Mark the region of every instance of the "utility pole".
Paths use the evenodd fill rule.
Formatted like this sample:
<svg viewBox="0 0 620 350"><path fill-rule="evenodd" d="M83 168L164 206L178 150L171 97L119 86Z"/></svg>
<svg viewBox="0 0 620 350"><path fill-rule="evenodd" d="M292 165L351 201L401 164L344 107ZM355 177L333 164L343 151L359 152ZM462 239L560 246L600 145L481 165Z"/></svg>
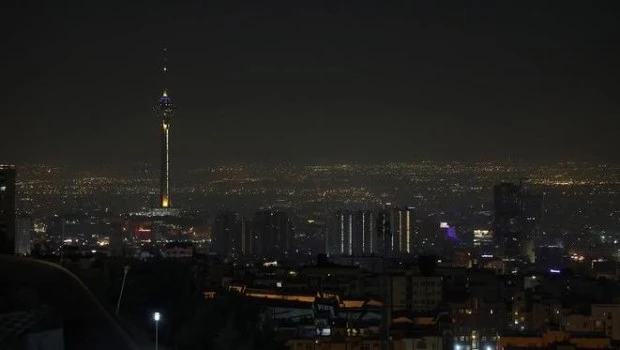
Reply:
<svg viewBox="0 0 620 350"><path fill-rule="evenodd" d="M64 247L65 227L65 220L63 217L61 220L61 230L60 249L60 264L62 267L63 263Z"/></svg>
<svg viewBox="0 0 620 350"><path fill-rule="evenodd" d="M115 313L118 316L120 308L121 301L123 293L127 275L129 270L129 265L125 265L124 268L124 273L121 287L117 303Z"/></svg>
<svg viewBox="0 0 620 350"><path fill-rule="evenodd" d="M155 322L155 350L158 350L159 348L159 339L158 334L159 322L161 318L161 314L159 312L155 312L153 315L153 318Z"/></svg>

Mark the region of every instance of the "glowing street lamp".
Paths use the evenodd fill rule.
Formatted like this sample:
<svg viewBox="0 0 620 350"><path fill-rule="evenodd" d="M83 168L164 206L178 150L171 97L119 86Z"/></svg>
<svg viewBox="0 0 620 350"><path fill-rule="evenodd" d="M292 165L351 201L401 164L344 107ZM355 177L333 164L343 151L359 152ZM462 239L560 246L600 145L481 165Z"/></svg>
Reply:
<svg viewBox="0 0 620 350"><path fill-rule="evenodd" d="M155 322L155 350L158 350L158 325L161 318L161 314L159 312L155 312L153 315L153 319Z"/></svg>

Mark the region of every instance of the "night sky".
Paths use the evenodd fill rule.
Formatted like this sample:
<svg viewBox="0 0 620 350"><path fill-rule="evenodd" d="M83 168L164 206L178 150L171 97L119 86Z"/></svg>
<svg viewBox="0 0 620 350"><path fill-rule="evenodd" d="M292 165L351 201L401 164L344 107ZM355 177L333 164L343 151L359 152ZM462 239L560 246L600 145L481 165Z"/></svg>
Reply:
<svg viewBox="0 0 620 350"><path fill-rule="evenodd" d="M517 160L527 162L570 160L617 161L620 125L620 1L466 1L374 1L122 1L44 2L12 0L0 6L2 24L0 162L44 162L71 165L157 163L159 152L159 124L152 111L163 86L161 77L162 47L168 47L170 67L169 92L178 109L171 131L173 165L187 167L236 162L364 162L432 160Z"/></svg>

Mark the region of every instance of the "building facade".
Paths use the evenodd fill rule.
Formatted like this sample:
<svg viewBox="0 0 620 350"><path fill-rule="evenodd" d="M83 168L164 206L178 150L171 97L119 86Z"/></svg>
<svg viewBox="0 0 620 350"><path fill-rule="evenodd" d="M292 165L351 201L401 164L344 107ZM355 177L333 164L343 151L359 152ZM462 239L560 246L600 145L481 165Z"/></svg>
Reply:
<svg viewBox="0 0 620 350"><path fill-rule="evenodd" d="M0 254L15 254L16 221L16 168L12 165L0 165Z"/></svg>
<svg viewBox="0 0 620 350"><path fill-rule="evenodd" d="M293 229L291 221L285 212L272 210L265 210L256 212L252 220L251 237L250 241L252 254L255 256L265 258L276 258L286 256L290 250L292 245Z"/></svg>
<svg viewBox="0 0 620 350"><path fill-rule="evenodd" d="M246 221L244 217L238 213L230 211L225 211L217 215L214 221L213 230L213 246L216 253L226 256L235 256L244 255L250 250L248 237L246 231Z"/></svg>
<svg viewBox="0 0 620 350"><path fill-rule="evenodd" d="M16 221L15 254L20 255L30 255L31 251L31 244L30 246L32 232L34 231L34 221L31 215L26 213L20 213L17 217Z"/></svg>
<svg viewBox="0 0 620 350"><path fill-rule="evenodd" d="M519 257L521 252L521 244L523 243L522 226L521 185L510 183L500 183L494 187L494 207L495 211L493 224L494 234L496 239L496 243L500 250L500 254L505 257L511 257L509 258Z"/></svg>

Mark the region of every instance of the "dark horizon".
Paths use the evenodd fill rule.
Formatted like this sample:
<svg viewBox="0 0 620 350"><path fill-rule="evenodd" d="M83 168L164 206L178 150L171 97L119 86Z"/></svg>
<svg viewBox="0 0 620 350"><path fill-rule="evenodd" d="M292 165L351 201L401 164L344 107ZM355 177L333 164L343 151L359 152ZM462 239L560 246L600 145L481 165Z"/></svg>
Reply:
<svg viewBox="0 0 620 350"><path fill-rule="evenodd" d="M172 169L228 163L320 163L434 160L548 162L567 160L617 163L618 105L619 51L615 41L619 33L618 2L540 4L536 2L509 1L496 4L457 5L412 3L393 5L365 1L352 6L298 2L269 1L264 4L213 2L127 4L111 2L96 10L88 4L49 5L41 1L2 4L8 51L2 56L4 82L2 86L4 135L0 140L1 162L10 163L49 162L87 168L101 164L157 163L159 152L159 124L152 110L161 92L161 48L169 48L170 94L178 109L171 126Z"/></svg>

